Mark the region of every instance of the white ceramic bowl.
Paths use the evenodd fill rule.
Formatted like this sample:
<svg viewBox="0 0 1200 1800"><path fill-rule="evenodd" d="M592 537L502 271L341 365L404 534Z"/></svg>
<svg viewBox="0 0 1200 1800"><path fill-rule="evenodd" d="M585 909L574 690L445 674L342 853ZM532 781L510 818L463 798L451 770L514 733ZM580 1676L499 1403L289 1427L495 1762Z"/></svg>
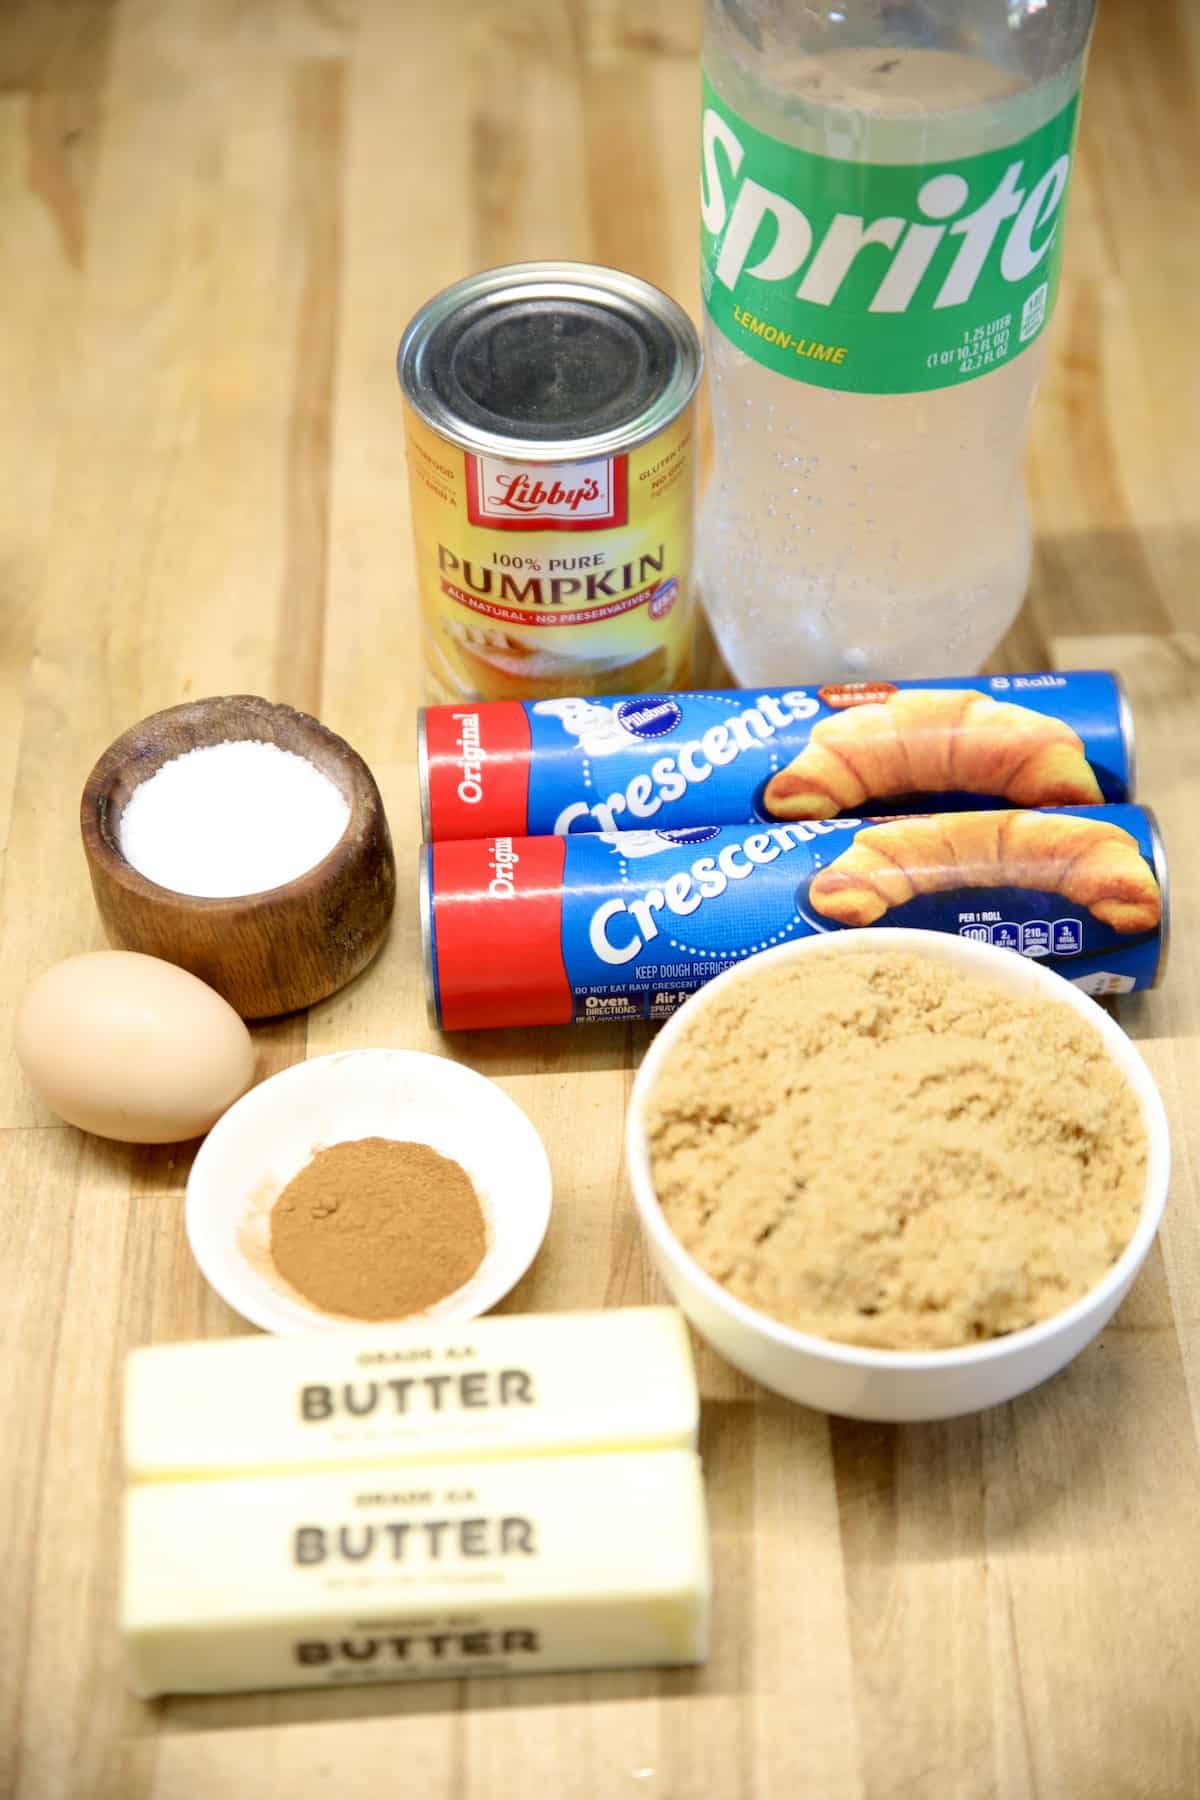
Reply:
<svg viewBox="0 0 1200 1800"><path fill-rule="evenodd" d="M488 1250L471 1281L421 1316L438 1320L472 1319L496 1304L525 1273L542 1243L551 1210L551 1173L542 1141L524 1113L495 1083L447 1058L397 1049L360 1049L316 1058L291 1067L247 1092L214 1126L195 1158L187 1186L186 1223L190 1245L203 1274L227 1303L253 1324L283 1335L323 1329L362 1329L362 1322L331 1316L305 1302L274 1270L269 1255L269 1214L275 1199L318 1149L341 1141L373 1136L426 1143L464 1168L476 1187L488 1228Z"/></svg>
<svg viewBox="0 0 1200 1800"><path fill-rule="evenodd" d="M628 1116L626 1150L635 1201L654 1262L669 1290L694 1327L727 1361L779 1394L825 1411L860 1419L899 1422L953 1417L1009 1400L1058 1372L1098 1334L1124 1298L1150 1250L1162 1216L1169 1180L1169 1134L1161 1097L1138 1051L1104 1010L1065 979L1012 952L950 935L907 929L873 928L802 940L762 953L729 970L690 998L653 1041L635 1080ZM822 1339L773 1320L730 1294L700 1268L669 1229L655 1197L644 1125L646 1102L683 1031L734 983L769 979L769 966L889 949L914 953L954 965L1023 995L1041 995L1069 1006L1099 1036L1139 1099L1150 1143L1143 1207L1133 1237L1118 1260L1093 1289L1066 1310L1025 1330L977 1345L931 1352L877 1350Z"/></svg>

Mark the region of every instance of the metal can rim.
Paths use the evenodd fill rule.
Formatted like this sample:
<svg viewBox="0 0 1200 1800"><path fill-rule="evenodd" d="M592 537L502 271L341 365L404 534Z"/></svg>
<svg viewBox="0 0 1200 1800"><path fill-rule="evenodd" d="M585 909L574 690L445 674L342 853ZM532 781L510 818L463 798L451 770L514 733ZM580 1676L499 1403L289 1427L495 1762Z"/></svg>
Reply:
<svg viewBox="0 0 1200 1800"><path fill-rule="evenodd" d="M1127 686L1123 676L1119 671L1114 670L1109 672L1114 683L1117 700L1118 724L1126 757L1126 798L1131 801L1136 800L1137 782L1137 752L1133 709Z"/></svg>
<svg viewBox="0 0 1200 1800"><path fill-rule="evenodd" d="M432 840L426 708L421 706L417 711L416 735L418 788L423 843L428 843Z"/></svg>
<svg viewBox="0 0 1200 1800"><path fill-rule="evenodd" d="M695 325L676 300L642 278L608 266L567 261L540 261L499 266L462 278L431 297L408 322L397 351L397 373L403 394L418 416L445 440L465 450L528 463L572 462L622 453L654 438L684 412L696 395L703 368L703 354ZM486 431L456 417L419 378L420 355L437 325L463 303L502 293L507 288L521 288L533 295L540 289L566 297L595 300L616 296L653 314L674 340L677 364L670 380L652 403L624 425L585 437L536 440Z"/></svg>
<svg viewBox="0 0 1200 1800"><path fill-rule="evenodd" d="M428 1024L432 1029L440 1030L441 1025L434 972L434 948L432 902L431 845L423 844L420 848L418 859L418 905L422 941L424 989Z"/></svg>
<svg viewBox="0 0 1200 1800"><path fill-rule="evenodd" d="M1169 874L1163 837L1156 812L1150 806L1141 806L1141 811L1146 820L1151 840L1152 864L1161 895L1161 916L1159 926L1159 956L1151 989L1159 987L1164 980L1169 956L1172 924L1172 906Z"/></svg>

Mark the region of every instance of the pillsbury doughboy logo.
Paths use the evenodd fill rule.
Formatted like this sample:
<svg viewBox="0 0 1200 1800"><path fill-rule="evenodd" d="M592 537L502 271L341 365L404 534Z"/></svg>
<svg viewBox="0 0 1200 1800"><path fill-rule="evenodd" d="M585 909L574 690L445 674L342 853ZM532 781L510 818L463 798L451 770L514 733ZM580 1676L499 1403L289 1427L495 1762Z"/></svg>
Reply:
<svg viewBox="0 0 1200 1800"><path fill-rule="evenodd" d="M624 830L617 832L593 834L597 841L610 847L611 851L625 863L649 857L661 857L668 851L706 842L719 835L722 829L719 825L668 830Z"/></svg>
<svg viewBox="0 0 1200 1800"><path fill-rule="evenodd" d="M659 738L672 731L680 722L682 714L679 704L668 696L648 696L622 702L616 709L616 719L625 730L640 738Z"/></svg>
<svg viewBox="0 0 1200 1800"><path fill-rule="evenodd" d="M669 844L680 845L699 844L710 840L718 835L721 828L716 826L708 826L659 831L655 835Z"/></svg>
<svg viewBox="0 0 1200 1800"><path fill-rule="evenodd" d="M556 721L565 737L576 739L587 758L610 756L636 742L636 737L619 719L620 708L581 698L562 698L535 702L531 709L534 717Z"/></svg>

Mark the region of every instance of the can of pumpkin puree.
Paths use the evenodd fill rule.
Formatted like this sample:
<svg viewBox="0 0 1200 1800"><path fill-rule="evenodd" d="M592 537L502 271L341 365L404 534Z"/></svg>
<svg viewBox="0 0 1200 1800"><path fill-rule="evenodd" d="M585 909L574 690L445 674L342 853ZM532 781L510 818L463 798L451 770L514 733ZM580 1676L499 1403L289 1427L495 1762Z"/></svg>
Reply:
<svg viewBox="0 0 1200 1800"><path fill-rule="evenodd" d="M405 401L408 470L419 586L427 697L441 702L645 692L688 685L693 637L692 559L695 397L703 361L697 333L678 303L634 275L592 265L544 262L509 266L469 276L435 296L414 316L401 341L396 364Z"/></svg>

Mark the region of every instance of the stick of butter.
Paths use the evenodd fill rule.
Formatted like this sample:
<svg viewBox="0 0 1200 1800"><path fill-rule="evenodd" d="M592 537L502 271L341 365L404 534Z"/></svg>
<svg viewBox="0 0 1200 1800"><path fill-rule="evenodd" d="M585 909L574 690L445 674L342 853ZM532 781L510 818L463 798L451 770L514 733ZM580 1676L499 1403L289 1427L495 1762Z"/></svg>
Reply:
<svg viewBox="0 0 1200 1800"><path fill-rule="evenodd" d="M126 1490L121 1621L137 1693L207 1692L619 1666L695 1663L707 1655L710 1587L708 1539L700 1462L692 1451L659 1452L381 1468L200 1483L148 1483Z"/></svg>
<svg viewBox="0 0 1200 1800"><path fill-rule="evenodd" d="M640 1307L584 1313L494 1316L463 1324L397 1326L293 1338L261 1337L149 1347L132 1351L125 1369L124 1440L127 1475L133 1480L214 1476L245 1472L500 1456L647 1448L695 1448L699 1399L690 1345L681 1314L671 1307Z"/></svg>

